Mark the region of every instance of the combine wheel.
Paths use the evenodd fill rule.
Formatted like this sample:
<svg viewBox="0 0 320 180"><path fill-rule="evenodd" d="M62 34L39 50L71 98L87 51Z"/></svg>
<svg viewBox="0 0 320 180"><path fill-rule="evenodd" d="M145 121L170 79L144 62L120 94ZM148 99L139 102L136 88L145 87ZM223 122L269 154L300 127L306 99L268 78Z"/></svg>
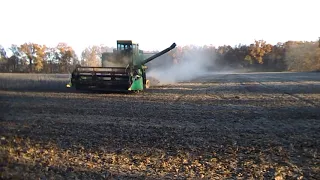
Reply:
<svg viewBox="0 0 320 180"><path fill-rule="evenodd" d="M146 89L150 88L150 80L147 79L146 82L146 86L145 84Z"/></svg>

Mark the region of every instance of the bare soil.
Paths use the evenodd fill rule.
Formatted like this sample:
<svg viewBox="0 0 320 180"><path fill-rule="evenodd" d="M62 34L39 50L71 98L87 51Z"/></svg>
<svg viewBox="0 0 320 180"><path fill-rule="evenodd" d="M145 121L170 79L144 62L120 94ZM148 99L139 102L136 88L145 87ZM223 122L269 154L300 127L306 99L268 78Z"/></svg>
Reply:
<svg viewBox="0 0 320 180"><path fill-rule="evenodd" d="M57 76L45 79L34 78L30 75L10 77L2 74L0 86L0 169L1 179L113 179L196 179L200 178L211 179L320 179L320 160L319 156L320 138L320 73L242 73L240 74L211 74L191 81L168 85L155 86L144 92L137 93L101 92L79 92L65 88L68 76Z"/></svg>

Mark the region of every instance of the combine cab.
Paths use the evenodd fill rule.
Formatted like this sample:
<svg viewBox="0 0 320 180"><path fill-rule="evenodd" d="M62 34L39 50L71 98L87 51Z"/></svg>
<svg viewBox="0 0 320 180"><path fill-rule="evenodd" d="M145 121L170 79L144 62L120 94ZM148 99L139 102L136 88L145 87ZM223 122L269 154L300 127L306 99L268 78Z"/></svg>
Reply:
<svg viewBox="0 0 320 180"><path fill-rule="evenodd" d="M143 51L139 50L139 45L131 41L125 40L117 40L117 49L115 49L113 53L106 52L102 54L102 67L77 67L72 73L71 81L66 87L74 87L77 89L84 89L107 90L120 90L139 91L144 90L150 87L150 81L146 77L146 71L147 67L145 64L175 48L176 44L174 43L169 47L164 50L145 59L144 56Z"/></svg>

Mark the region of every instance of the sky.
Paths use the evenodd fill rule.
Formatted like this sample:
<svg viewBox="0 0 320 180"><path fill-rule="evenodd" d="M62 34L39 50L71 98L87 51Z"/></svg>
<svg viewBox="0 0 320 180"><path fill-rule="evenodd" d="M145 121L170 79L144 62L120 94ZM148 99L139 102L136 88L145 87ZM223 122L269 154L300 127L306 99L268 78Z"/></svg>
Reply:
<svg viewBox="0 0 320 180"><path fill-rule="evenodd" d="M174 41L178 46L191 45L201 46L206 45L228 45L249 44L257 40L264 40L269 43L273 44L290 40L315 41L320 37L319 8L317 0L198 0L70 0L1 0L1 6L0 15L1 19L0 36L0 45L7 47L13 44L22 44L26 42L32 42L55 47L60 42L64 42L73 47L78 55L85 47L96 45L116 46L116 40L125 39L133 40L139 43L141 50L161 50L169 47Z"/></svg>

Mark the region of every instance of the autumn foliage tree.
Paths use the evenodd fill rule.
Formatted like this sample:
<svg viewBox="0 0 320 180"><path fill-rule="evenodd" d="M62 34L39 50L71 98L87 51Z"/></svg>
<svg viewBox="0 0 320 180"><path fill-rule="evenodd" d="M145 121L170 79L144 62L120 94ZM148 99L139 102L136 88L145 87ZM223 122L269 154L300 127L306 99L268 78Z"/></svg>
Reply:
<svg viewBox="0 0 320 180"><path fill-rule="evenodd" d="M60 72L64 72L65 73L69 71L69 66L75 57L75 53L73 49L65 43L59 43L56 48L57 49L59 53L55 53L57 60L58 58L59 69L60 67Z"/></svg>
<svg viewBox="0 0 320 180"><path fill-rule="evenodd" d="M85 48L81 55L81 65L88 66L94 66L96 67L101 65L101 47L97 46L92 46Z"/></svg>
<svg viewBox="0 0 320 180"><path fill-rule="evenodd" d="M272 45L266 43L266 41L261 40L257 41L256 39L255 43L250 45L248 49L248 56L247 54L246 60L249 60L251 64L252 63L254 62L251 60L256 60L259 64L263 64L263 57L270 52L271 52L272 48Z"/></svg>
<svg viewBox="0 0 320 180"><path fill-rule="evenodd" d="M46 47L44 44L43 46L35 43L25 43L20 46L20 52L23 54L21 55L25 57L28 59L29 63L29 68L30 72L36 71L34 72L40 72L43 68L43 59L45 55Z"/></svg>
<svg viewBox="0 0 320 180"><path fill-rule="evenodd" d="M4 48L4 47L0 45L0 63L1 69L0 70L4 71L6 68L5 67L7 63L8 65L6 52Z"/></svg>
<svg viewBox="0 0 320 180"><path fill-rule="evenodd" d="M296 42L290 41L285 44L285 50L286 54L285 58L284 58L287 65L289 71L309 71L320 70L320 48L318 47L318 43L314 42Z"/></svg>

